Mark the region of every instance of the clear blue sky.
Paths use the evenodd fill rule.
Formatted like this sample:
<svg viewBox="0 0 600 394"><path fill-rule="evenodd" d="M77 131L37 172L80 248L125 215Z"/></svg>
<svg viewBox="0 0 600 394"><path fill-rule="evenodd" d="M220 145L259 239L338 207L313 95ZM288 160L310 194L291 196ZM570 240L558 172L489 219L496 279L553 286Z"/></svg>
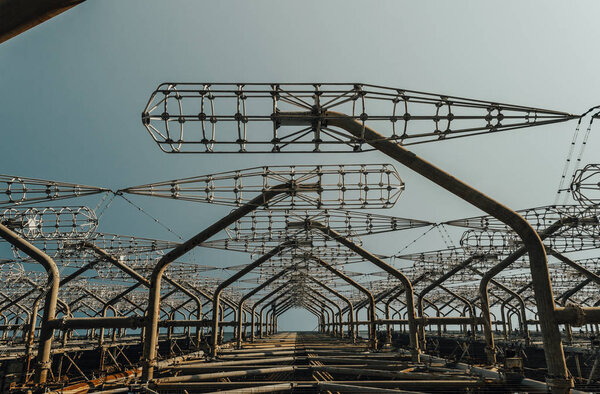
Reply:
<svg viewBox="0 0 600 394"><path fill-rule="evenodd" d="M599 102L598 54L595 48L600 31L597 21L600 5L593 1L514 1L492 2L470 1L219 1L89 0L83 4L11 40L0 45L0 114L1 118L0 173L67 181L117 188L150 182L269 164L384 162L388 160L376 154L325 156L164 155L157 149L140 122L140 114L151 91L162 81L284 82L289 81L361 82L581 113ZM420 146L413 150L511 207L520 208L552 203L575 123ZM474 209L398 166L408 187L396 207L385 213L437 221L478 214ZM187 238L229 212L226 207L138 199L142 206ZM174 237L120 201L107 211L100 225L101 231L169 239ZM368 248L379 253L393 253L419 235L413 231L364 240ZM200 263L215 265L240 264L249 261L246 255L202 250L195 253ZM315 319L297 311L284 321L283 328L314 329ZM444 246L435 236L412 250L429 250ZM586 160L592 163L600 141L592 134Z"/></svg>

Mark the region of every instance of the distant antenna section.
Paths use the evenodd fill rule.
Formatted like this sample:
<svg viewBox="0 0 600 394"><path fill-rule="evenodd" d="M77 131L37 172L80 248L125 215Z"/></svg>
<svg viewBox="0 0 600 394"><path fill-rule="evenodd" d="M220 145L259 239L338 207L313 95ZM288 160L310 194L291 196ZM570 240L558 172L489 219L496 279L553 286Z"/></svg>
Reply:
<svg viewBox="0 0 600 394"><path fill-rule="evenodd" d="M362 165L282 166L259 167L161 182L126 188L118 192L190 201L236 206L240 206L247 203L261 193L269 189L285 192L268 203L270 209L340 208L391 208L396 202L404 188L404 184L395 168L388 164L364 164Z"/></svg>
<svg viewBox="0 0 600 394"><path fill-rule="evenodd" d="M557 221L569 218L591 219L600 217L600 211L597 207L591 208L587 208L576 205L553 205L549 206L543 206L524 209L515 211L523 217L538 231L542 231ZM509 227L503 223L489 215L452 220L445 223L449 225L480 230L491 230L512 231ZM594 224L588 222L585 226L590 226Z"/></svg>
<svg viewBox="0 0 600 394"><path fill-rule="evenodd" d="M289 233L288 224L292 222L301 222L311 220L322 222L331 228L345 235L368 235L423 227L432 225L432 222L377 214L361 211L356 211L333 209L307 209L303 210L257 210L237 221L226 230L231 240L251 240L261 236L269 239L282 238Z"/></svg>
<svg viewBox="0 0 600 394"><path fill-rule="evenodd" d="M93 236L98 226L98 221L96 215L93 210L85 206L66 206L64 207L20 207L8 208L0 212L0 222L26 239L30 240L35 239L86 239Z"/></svg>
<svg viewBox="0 0 600 394"><path fill-rule="evenodd" d="M66 199L102 193L110 190L104 188L39 179L0 174L0 206L10 206L32 204L44 201L49 201Z"/></svg>
<svg viewBox="0 0 600 394"><path fill-rule="evenodd" d="M578 117L564 112L401 89L358 83L162 83L152 94L142 113L142 123L162 151L170 153L215 153L238 152L258 153L297 152L363 152L363 140L329 124L328 120L349 116L367 127L375 128L389 140L405 146L542 125L565 121Z"/></svg>

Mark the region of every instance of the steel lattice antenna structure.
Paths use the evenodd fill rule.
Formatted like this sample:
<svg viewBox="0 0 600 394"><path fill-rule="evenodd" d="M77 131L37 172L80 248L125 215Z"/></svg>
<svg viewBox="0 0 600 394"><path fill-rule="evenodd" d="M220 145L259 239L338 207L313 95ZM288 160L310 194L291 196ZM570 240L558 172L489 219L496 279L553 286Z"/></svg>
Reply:
<svg viewBox="0 0 600 394"><path fill-rule="evenodd" d="M394 169L387 165L362 165L358 166L318 166L314 167L296 166L276 169L265 167L243 171L177 180L125 189L118 192L154 195L170 198L228 204L241 207L219 223L219 228L229 225L254 210L259 206L283 208L284 209L299 208L345 207L355 205L363 207L388 207L394 204L400 192L403 188L403 184ZM155 312L148 312L152 319L148 321L147 329L150 334L145 343L144 351L146 363L144 370L144 377L151 378L153 374L153 363L156 356L154 348L157 334L157 315L160 299L160 281L156 280L173 260L189 250L189 242L198 245L207 239L203 232L173 250L159 261L152 274L151 297L150 305ZM214 294L212 330L213 352L216 350L220 295L224 289L220 284ZM261 262L276 255L288 247L297 244L295 240L280 244L257 260ZM246 199L244 195L252 192L261 194L266 197ZM223 197L218 193L230 193L233 191L235 198ZM244 275L252 266L241 270L237 275ZM309 194L317 194L317 199ZM216 231L211 228L210 234Z"/></svg>
<svg viewBox="0 0 600 394"><path fill-rule="evenodd" d="M299 259L305 259L306 253L309 252L314 254L331 263L330 264L334 266L361 263L366 262L364 258L348 251L349 250L337 247L332 248L314 247L307 248L299 247L287 251L286 253L275 256L270 260L275 264L281 263L282 264L288 264ZM259 257L257 253L250 256L252 260Z"/></svg>
<svg viewBox="0 0 600 394"><path fill-rule="evenodd" d="M46 201L52 201L80 197L102 193L111 191L104 188L47 180L7 175L0 175L0 195L5 195L4 199L0 199L0 206L12 206L30 204Z"/></svg>
<svg viewBox="0 0 600 394"><path fill-rule="evenodd" d="M143 259L150 259L154 260L158 257L164 254L165 251L178 245L177 242L140 237L98 232L94 232L88 238L74 237L68 237L52 239L33 239L31 243L51 256L58 261L78 263L84 261L90 257L90 253L88 249L82 247L82 242L85 240L107 251L116 256L132 257L136 256ZM25 258L24 254L16 249L13 249L16 257Z"/></svg>
<svg viewBox="0 0 600 394"><path fill-rule="evenodd" d="M379 356L378 326L385 325L391 343L390 326L399 325L408 341L406 353L394 351L394 365L386 365L386 373L413 368L420 382L461 390L481 387L444 373L432 374L426 366L439 361L423 355L434 326L458 325L469 342L461 342L464 355L481 327L488 366L496 364L497 347L493 329L517 319L525 333L530 324L539 324L549 372L549 383L533 383L537 389L567 392L570 386L558 324L593 326L600 321L586 281L597 282L595 261L576 263L557 252L568 250L583 250L593 246L598 224L594 209L567 206L543 207L514 212L405 149L411 145L550 124L577 118L563 112L361 84L165 84L158 86L142 115L144 125L163 151L174 153L239 153L358 152L378 150L490 215L446 223L468 228L459 248L396 256L413 262L393 265L363 247L359 237L435 225L434 223L369 213L370 208L392 208L405 186L392 164L268 166L178 179L125 188L115 192L232 206L233 211L186 241L175 242L99 233L95 227L85 237L72 230L92 221L92 215L67 222L36 219L41 214L12 209L0 223L0 234L18 251L17 258L0 263L0 273L11 285L0 305L0 327L22 333L27 363L32 359L31 339L36 336L37 308L43 303L35 382L41 386L58 370L50 365L53 334L59 330L64 352L72 335L100 351L102 363L112 358L117 369L120 345L128 341L127 330L143 331L142 375L136 381L158 391L182 389L188 380L208 380L189 373L194 368L227 359L240 349L222 349L224 326L233 326L237 348L253 346L254 337L277 332L277 318L291 308L301 307L318 317L319 333L341 338L348 332L348 344L356 345L359 327L368 327L368 340L360 345L371 353L360 360L368 367L342 375L364 374L381 379L381 372L368 372L388 361ZM198 265L182 258L197 246L250 252L252 263L224 266ZM176 335L184 334L191 350L200 350L205 327L210 327L210 362L171 364L160 351L168 344L170 358L182 351ZM20 200L11 183L9 197L15 205L84 195L65 184L61 193L43 193L44 184ZM248 374L234 369L214 374L216 379L239 384L226 378ZM351 262L378 266L379 272L361 272L365 265L347 267ZM30 275L25 269L41 263L47 273ZM319 391L344 391L348 388L318 386ZM511 388L529 392L530 381ZM550 245L553 263L548 264L544 249ZM493 383L508 390L507 382L497 378ZM23 301L34 305L34 314L22 306ZM342 373L338 370L322 370L331 376ZM567 306L572 299L580 303L579 307ZM35 329L27 335L25 321ZM550 278L558 284L553 295ZM84 377L87 372L72 364ZM213 238L223 231L227 238ZM219 278L225 270L232 276Z"/></svg>
<svg viewBox="0 0 600 394"><path fill-rule="evenodd" d="M313 198L305 193L294 193L289 196L283 194L278 198L270 201L267 207L271 209L296 209L332 207L387 208L393 206L404 188L404 184L393 166L386 164L364 164L360 165L287 166L260 167L155 183L127 188L118 192L125 193L225 205L240 206L249 202L256 194L268 190L285 191L288 183L303 185L307 184ZM285 199L282 206L280 199Z"/></svg>
<svg viewBox="0 0 600 394"><path fill-rule="evenodd" d="M406 146L410 145L549 124L574 119L573 115L563 112L520 106L358 83L321 83L299 84L275 83L265 84L243 83L232 84L216 83L169 83L160 84L152 94L142 114L142 122L162 151L170 153L249 152L265 153L278 152L321 152L364 151L364 136L351 136L335 127L323 114L334 111L342 113L365 126L380 130L386 140ZM292 111L305 113L311 121L297 124L286 119L285 114Z"/></svg>
<svg viewBox="0 0 600 394"><path fill-rule="evenodd" d="M229 239L236 240L241 240L259 238L263 239L265 235L269 239L282 238L282 234L289 232L288 223L296 221L316 220L345 235L361 236L422 227L433 225L426 221L377 214L354 210L320 209L297 209L295 210L264 210L256 211L236 222L226 230Z"/></svg>
<svg viewBox="0 0 600 394"><path fill-rule="evenodd" d="M600 221L598 219L600 212L593 207L583 207L571 205L559 205L530 208L519 211L537 231L541 233L554 226L560 225L551 233L544 237L546 245L560 252L569 252L593 249L599 247L598 237ZM471 228L462 235L461 246L473 252L479 249L481 253L495 253L508 254L520 247L522 243L513 231L497 220L489 216L475 217L450 221L446 223L450 225Z"/></svg>
<svg viewBox="0 0 600 394"><path fill-rule="evenodd" d="M583 206L592 209L596 209L600 203L600 164L588 164L582 169L577 170L574 175L570 188L573 198Z"/></svg>
<svg viewBox="0 0 600 394"><path fill-rule="evenodd" d="M541 231L549 227L557 221L569 218L590 219L597 218L600 214L600 210L593 208L583 207L576 205L553 205L529 208L516 211L526 219L537 231ZM448 221L443 224L480 230L493 230L508 231L510 230L506 225L490 215L481 216ZM593 222L588 222L585 226L593 226Z"/></svg>
<svg viewBox="0 0 600 394"><path fill-rule="evenodd" d="M305 242L299 247L300 253L293 251L286 253L299 254L305 253L307 249L333 263L337 263L340 259L347 263L354 261L360 262L365 260L355 254L331 242L327 243L327 238L318 233L295 229L291 229L287 226L293 222L321 219L331 228L361 244L360 240L357 236L404 230L432 225L430 222L374 214L355 211L329 209L321 211L316 210L282 211L256 211L247 217L238 221L231 227L226 230L229 238L213 240L205 242L201 246L221 249L247 252L254 255L262 254L279 243L289 239L295 239ZM285 257L281 255L272 259L279 259Z"/></svg>
<svg viewBox="0 0 600 394"><path fill-rule="evenodd" d="M244 252L254 255L263 255L268 251L286 240L286 238L265 240L258 238L253 240L235 241L224 239L204 242L201 246L211 248L235 251ZM298 250L311 251L317 253L325 253L332 256L349 257L352 253L343 248L339 247L335 242L321 236L312 237L312 233L303 235L292 233L288 239L296 241L299 245L293 249ZM354 237L355 243L362 244L361 241Z"/></svg>
<svg viewBox="0 0 600 394"><path fill-rule="evenodd" d="M231 133L225 140L241 152L258 151L267 152L295 151L306 151L301 144L310 144L314 152L322 151L323 145L336 146L332 151L363 151L363 145L367 145L387 155L496 218L518 234L524 245L523 254L528 253L549 372L553 377L552 391L561 392L571 385L566 368L557 322L563 312L556 309L552 294L545 249L534 229L521 216L403 148L410 144L551 123L569 120L578 117L554 111L534 110L467 100L463 101L439 96L425 98L415 95L404 101L405 109L402 114L404 130L398 133L395 126L398 119L396 109L406 92L397 90L388 100L393 106L381 118L373 108L373 96L382 106L387 100L381 95L374 94L385 90L366 85L354 84L336 91L323 84L313 84L310 89L295 88L290 85L270 84L268 89L263 89L266 105L262 108L253 104L261 98L254 84L236 84L228 89L221 84L199 84L194 88L170 82L156 90L142 115L143 124L165 152L179 152L215 152L224 139L217 127L229 119L237 124L237 134ZM495 350L489 308L489 293L482 294L488 362L496 363ZM272 137L256 139L257 133L249 128L260 120L272 123ZM199 122L195 139L189 137L189 123ZM425 110L408 109L406 105L416 103L424 104ZM415 119L430 124L415 132ZM235 110L225 114L221 111L227 100ZM454 108L468 107L470 111L465 117ZM510 265L515 261L504 259L499 266ZM458 119L467 121L468 125L456 126ZM393 126L386 133L381 123ZM439 125L440 121L448 121L445 129ZM510 109L515 110L510 117L505 117ZM425 116L421 118L414 118L415 112ZM537 113L532 120L531 112ZM173 124L177 130L170 129Z"/></svg>
<svg viewBox="0 0 600 394"><path fill-rule="evenodd" d="M98 226L98 220L94 211L85 206L64 206L62 207L17 207L7 208L0 212L0 223L2 223L26 239L30 240L39 239L53 240L60 239L87 239L93 236Z"/></svg>
<svg viewBox="0 0 600 394"><path fill-rule="evenodd" d="M469 230L462 234L460 242L461 246L470 253L477 253L503 255L507 255L519 248L522 244L513 233L501 231L487 231ZM596 249L600 247L600 239L598 239L598 226L594 225L595 233L584 227L578 227L573 230L561 232L546 238L544 242L546 246L561 253L591 250Z"/></svg>

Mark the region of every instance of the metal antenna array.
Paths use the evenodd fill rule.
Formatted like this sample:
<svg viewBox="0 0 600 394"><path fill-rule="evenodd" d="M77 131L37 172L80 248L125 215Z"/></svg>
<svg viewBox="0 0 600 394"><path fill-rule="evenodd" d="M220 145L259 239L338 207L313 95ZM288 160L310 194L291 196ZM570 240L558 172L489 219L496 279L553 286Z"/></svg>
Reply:
<svg viewBox="0 0 600 394"><path fill-rule="evenodd" d="M548 124L569 120L574 116L563 112L455 97L359 83L341 84L322 83L298 84L276 83L264 84L244 83L232 84L210 83L169 83L160 84L152 94L142 114L142 122L162 151L171 153L230 152L324 152L363 151L364 136L350 136L328 121L323 114L335 111L350 117L361 124L382 131L386 140L403 145L409 145ZM286 118L286 112L300 111L310 120L305 124L295 124Z"/></svg>
<svg viewBox="0 0 600 394"><path fill-rule="evenodd" d="M29 204L45 201L59 200L90 195L97 194L109 191L108 189L69 183L7 175L0 175L0 195L4 195L5 199L0 199L0 206L9 206Z"/></svg>
<svg viewBox="0 0 600 394"><path fill-rule="evenodd" d="M582 205L589 208L596 208L600 203L600 194L598 193L600 190L600 164L588 164L583 168L576 171L573 178L573 181L570 188L574 199Z"/></svg>
<svg viewBox="0 0 600 394"><path fill-rule="evenodd" d="M256 194L271 190L280 192L280 197L269 202L268 207L272 209L293 209L333 207L388 208L394 205L404 188L404 184L393 166L387 164L375 165L366 165L284 166L259 167L210 175L174 180L132 187L119 191L126 193L190 201L237 206L247 204Z"/></svg>
<svg viewBox="0 0 600 394"><path fill-rule="evenodd" d="M92 237L96 230L98 225L98 220L94 211L85 206L66 206L62 207L20 207L6 208L0 212L0 222L28 240L41 239L86 239Z"/></svg>
<svg viewBox="0 0 600 394"><path fill-rule="evenodd" d="M587 389L596 383L597 351L584 347L585 330L597 330L600 323L599 301L593 289L600 283L600 264L596 258L572 258L563 254L597 249L599 225L593 195L594 166L587 166L576 175L572 190L581 205L542 206L513 211L407 150L405 146L563 122L580 118L564 112L364 84L163 83L153 92L142 114L142 123L162 150L171 153L381 152L395 164L263 166L151 183L116 190L4 175L6 201L0 201L0 234L12 247L13 257L0 259L0 366L6 358L22 365L12 388L62 390L102 390L162 392L231 390L271 392L298 389L337 392L417 390L421 392L495 390L568 392L574 384L566 361L577 358L580 379L574 382ZM124 199L147 215L127 194L230 206L233 211L186 240L171 241L105 232L94 211L84 206L23 206L98 194ZM483 211L485 215L440 223L373 213L372 209L389 209L395 206L405 186L395 166L399 163ZM448 248L387 256L367 250L368 238L423 227L437 228ZM319 333L283 349L269 341L288 338L277 333L277 320L292 308L302 308L317 317ZM202 261L188 254L197 247L246 252L252 260L245 264ZM525 360L513 354L516 346L536 363L520 370ZM232 328L234 347L225 346L224 328ZM456 248L452 227L466 228ZM332 351L320 354L324 341L336 341ZM548 379L538 382L542 367ZM245 365L270 365L249 370ZM574 346L564 349L563 339ZM568 327L566 336L558 327Z"/></svg>
<svg viewBox="0 0 600 394"><path fill-rule="evenodd" d="M228 237L233 240L259 239L282 239L289 230L288 225L292 222L311 220L322 222L331 228L345 235L361 236L423 227L433 225L430 222L419 220L396 217L358 211L331 209L297 209L293 210L265 210L255 211L239 220L226 230Z"/></svg>

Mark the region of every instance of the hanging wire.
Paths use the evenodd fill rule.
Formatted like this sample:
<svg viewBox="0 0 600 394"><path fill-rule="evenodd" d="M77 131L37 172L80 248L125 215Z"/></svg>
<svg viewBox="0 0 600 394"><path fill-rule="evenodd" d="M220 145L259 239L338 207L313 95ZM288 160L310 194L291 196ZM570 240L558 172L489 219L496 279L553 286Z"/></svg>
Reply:
<svg viewBox="0 0 600 394"><path fill-rule="evenodd" d="M96 214L97 219L99 220L107 209L112 203L113 202L116 195L114 192L110 191L109 193L108 191L94 210ZM101 206L104 201L108 195L108 194L112 194L111 198L108 201L100 211L101 212L97 212L97 211Z"/></svg>
<svg viewBox="0 0 600 394"><path fill-rule="evenodd" d="M570 146L562 173L554 204L556 206L559 202L562 192L565 192L563 203L565 205L567 198L569 189L564 189L564 183L567 178L567 174L572 163L572 158L580 131L580 127L583 119L586 115L599 108L600 106L596 106L591 108L579 117L577 124ZM579 165L591 130L591 126L594 118L598 113L597 113L592 116L582 143L576 164L572 172L571 179L572 179Z"/></svg>
<svg viewBox="0 0 600 394"><path fill-rule="evenodd" d="M102 205L108 196L110 193L111 195L111 191L106 191L108 192L105 192L100 200L96 206L93 210L95 211L93 212L97 212L98 210Z"/></svg>
<svg viewBox="0 0 600 394"><path fill-rule="evenodd" d="M136 208L142 213L150 218L156 223L158 224L169 232L176 236L179 239L183 241L183 238L177 233L158 219L130 200L122 194L117 192L117 196L118 195L130 204Z"/></svg>
<svg viewBox="0 0 600 394"><path fill-rule="evenodd" d="M396 251L395 255L391 257L394 257L400 254L405 250L415 243L430 232L431 231L439 225L437 224L432 224L429 229L409 243L404 247L397 252Z"/></svg>
<svg viewBox="0 0 600 394"><path fill-rule="evenodd" d="M576 172L581 166L582 158L585 150L587 146L587 142L591 131L593 122L596 117L600 112L597 112L591 116L590 121L586 130L580 149L580 151L577 157L570 180L570 184L572 184L574 180ZM563 205L566 205L567 197L570 191L570 188L568 188L564 196Z"/></svg>

